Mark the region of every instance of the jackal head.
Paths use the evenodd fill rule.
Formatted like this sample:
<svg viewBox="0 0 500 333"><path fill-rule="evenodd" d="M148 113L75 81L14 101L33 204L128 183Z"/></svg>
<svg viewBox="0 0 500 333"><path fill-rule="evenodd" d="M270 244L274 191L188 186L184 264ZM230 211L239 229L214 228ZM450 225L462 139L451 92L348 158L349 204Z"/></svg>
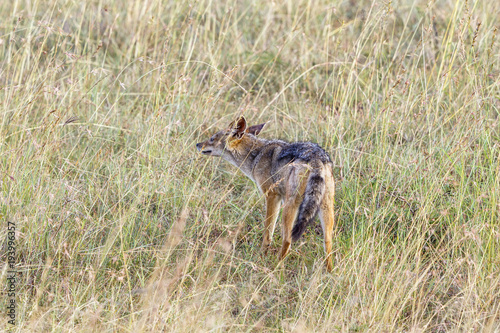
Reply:
<svg viewBox="0 0 500 333"><path fill-rule="evenodd" d="M265 123L258 125L248 127L245 119L242 115L238 120L234 121L224 130L218 132L213 135L207 140L196 144L196 147L202 154L212 156L224 156L225 152L243 141L244 137L250 139L256 137L261 131L265 124Z"/></svg>

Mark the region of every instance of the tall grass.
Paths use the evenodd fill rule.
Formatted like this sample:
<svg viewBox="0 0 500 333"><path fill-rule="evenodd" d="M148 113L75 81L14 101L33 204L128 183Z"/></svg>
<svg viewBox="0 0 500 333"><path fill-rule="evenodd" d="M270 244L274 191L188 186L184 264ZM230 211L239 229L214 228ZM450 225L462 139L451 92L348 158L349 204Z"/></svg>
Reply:
<svg viewBox="0 0 500 333"><path fill-rule="evenodd" d="M184 332L203 331L390 332L500 331L500 167L498 1L223 1L22 1L14 0L0 4L0 151L2 239L7 235L7 220L17 224L17 326L9 325L3 311L1 327L15 331L153 331ZM263 256L259 251L263 228L264 203L255 186L232 166L218 160L199 157L193 145L242 114L252 123L269 122L261 137L316 141L327 149L334 161L337 186L334 272L325 272L320 228L311 228L282 264L278 262L279 230L274 238L272 255ZM1 278L4 295L7 266L3 265Z"/></svg>

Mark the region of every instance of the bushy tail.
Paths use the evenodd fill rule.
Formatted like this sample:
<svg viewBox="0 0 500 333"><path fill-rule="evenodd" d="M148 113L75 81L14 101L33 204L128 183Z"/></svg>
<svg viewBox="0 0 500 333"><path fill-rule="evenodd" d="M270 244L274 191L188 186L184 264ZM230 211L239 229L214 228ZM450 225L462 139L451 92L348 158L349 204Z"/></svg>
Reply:
<svg viewBox="0 0 500 333"><path fill-rule="evenodd" d="M311 174L309 177L304 195L304 199L300 205L296 221L292 230L292 240L297 241L304 232L307 226L314 222L314 220L318 212L320 204L324 194L326 185L324 178L317 174Z"/></svg>

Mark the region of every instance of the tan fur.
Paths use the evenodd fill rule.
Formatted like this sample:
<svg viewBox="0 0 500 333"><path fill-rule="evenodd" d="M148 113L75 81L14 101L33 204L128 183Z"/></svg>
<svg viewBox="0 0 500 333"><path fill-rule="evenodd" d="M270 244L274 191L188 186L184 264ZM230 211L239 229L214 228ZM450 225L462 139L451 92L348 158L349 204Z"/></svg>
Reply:
<svg viewBox="0 0 500 333"><path fill-rule="evenodd" d="M244 117L232 123L228 129L217 133L208 140L197 144L197 148L205 155L220 156L239 168L256 183L260 191L264 194L266 201L266 212L264 222L264 234L261 248L265 253L271 243L281 204L283 204L282 248L280 254L280 260L288 254L292 241L292 230L297 219L301 205L307 199L314 204L315 194L319 199L317 211L321 221L324 234L324 243L326 255L326 266L329 271L333 269L332 258L332 236L334 225L334 180L332 170L332 164L328 156L319 146L309 143L298 143L297 153L292 150L293 144L278 140L267 140L256 138L264 124L254 126L247 128ZM312 177L313 174L324 188L323 192L315 191L314 183L310 183L311 199L306 194L308 182L313 182ZM316 152L322 156L315 157Z"/></svg>

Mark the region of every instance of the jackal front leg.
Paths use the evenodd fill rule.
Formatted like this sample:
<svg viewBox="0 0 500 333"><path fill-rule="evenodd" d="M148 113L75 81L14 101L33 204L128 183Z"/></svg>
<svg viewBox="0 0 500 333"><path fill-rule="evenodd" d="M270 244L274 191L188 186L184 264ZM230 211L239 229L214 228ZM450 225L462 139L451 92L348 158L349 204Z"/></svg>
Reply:
<svg viewBox="0 0 500 333"><path fill-rule="evenodd" d="M266 216L264 222L264 231L263 240L262 244L261 249L264 253L266 253L272 240L276 222L278 217L281 199L278 195L272 194L267 194L266 197Z"/></svg>

